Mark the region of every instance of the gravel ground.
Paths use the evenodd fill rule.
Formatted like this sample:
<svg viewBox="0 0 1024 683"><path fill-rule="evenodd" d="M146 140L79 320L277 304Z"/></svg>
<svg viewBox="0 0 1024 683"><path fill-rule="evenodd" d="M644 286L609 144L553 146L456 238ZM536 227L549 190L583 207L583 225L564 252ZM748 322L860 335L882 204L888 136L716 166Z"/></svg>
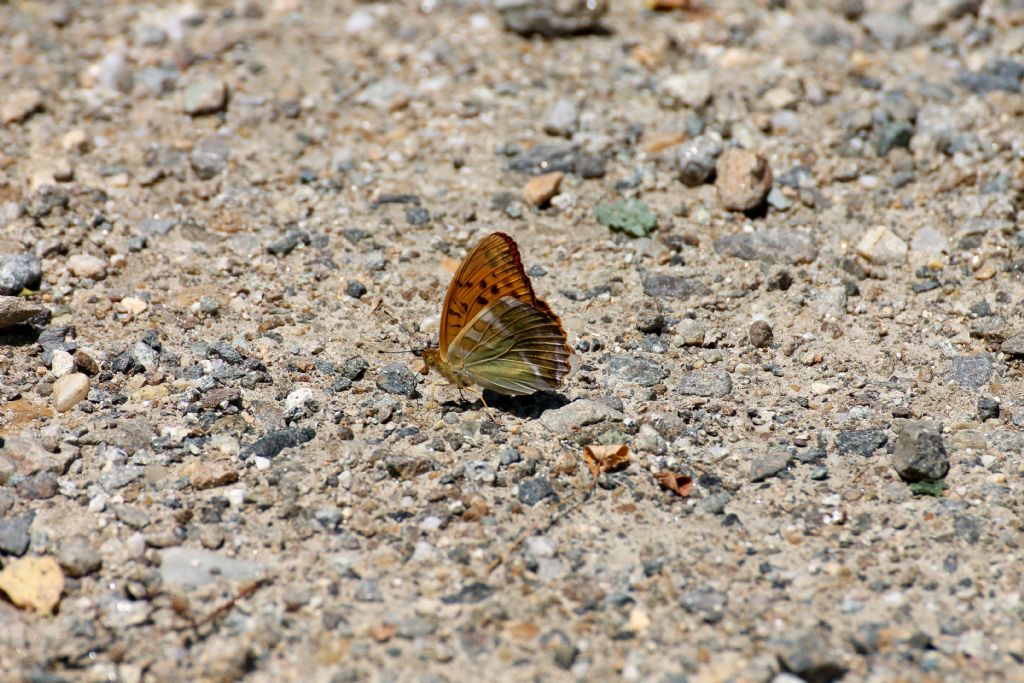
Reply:
<svg viewBox="0 0 1024 683"><path fill-rule="evenodd" d="M1024 179L1024 2L989 0L591 1L209 2L176 5L85 2L0 4L0 518L0 673L2 681L658 681L1021 681L1024 668L1021 543L1024 428L1024 234L1019 224ZM475 403L415 372L411 350L435 333L447 279L468 248L494 229L515 236L536 289L560 315L583 364L560 393L515 399L488 396L496 423ZM58 607L14 599L11 577L33 559L57 562ZM593 477L583 447L628 444L629 466Z"/></svg>

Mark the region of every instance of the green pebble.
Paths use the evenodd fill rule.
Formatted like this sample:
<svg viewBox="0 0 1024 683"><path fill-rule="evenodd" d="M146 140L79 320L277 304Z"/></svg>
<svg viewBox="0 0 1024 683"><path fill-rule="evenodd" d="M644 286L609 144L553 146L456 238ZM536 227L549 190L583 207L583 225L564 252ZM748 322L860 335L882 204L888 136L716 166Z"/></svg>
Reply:
<svg viewBox="0 0 1024 683"><path fill-rule="evenodd" d="M657 217L645 203L636 199L628 199L609 204L607 203L598 205L594 211L598 222L606 226L613 231L620 232L635 237L647 237L657 224Z"/></svg>

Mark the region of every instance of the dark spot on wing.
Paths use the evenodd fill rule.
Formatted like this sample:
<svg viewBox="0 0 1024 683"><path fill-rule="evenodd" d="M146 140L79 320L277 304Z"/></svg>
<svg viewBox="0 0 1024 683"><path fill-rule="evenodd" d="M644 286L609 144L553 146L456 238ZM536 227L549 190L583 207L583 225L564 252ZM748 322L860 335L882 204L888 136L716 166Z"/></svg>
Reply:
<svg viewBox="0 0 1024 683"><path fill-rule="evenodd" d="M482 306L487 304L488 303L488 299L484 296L480 295L482 296L478 296L477 301L478 304L482 305Z"/></svg>

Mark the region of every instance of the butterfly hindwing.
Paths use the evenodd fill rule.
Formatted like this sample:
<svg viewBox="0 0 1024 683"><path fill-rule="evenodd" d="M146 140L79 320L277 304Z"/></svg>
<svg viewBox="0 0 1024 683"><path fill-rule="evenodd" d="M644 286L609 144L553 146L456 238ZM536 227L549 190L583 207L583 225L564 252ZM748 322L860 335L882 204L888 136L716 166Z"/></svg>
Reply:
<svg viewBox="0 0 1024 683"><path fill-rule="evenodd" d="M448 351L448 363L470 376L477 385L501 394L518 395L556 389L570 370L569 360L572 352L566 342L566 335L559 320L546 305L539 307L510 296L503 296L481 309L453 341Z"/></svg>
<svg viewBox="0 0 1024 683"><path fill-rule="evenodd" d="M468 254L453 277L447 291L442 310L440 329L440 349L443 354L463 328L486 306L502 297L509 297L536 305L537 301L531 285L523 267L515 242L507 234L496 232L484 238Z"/></svg>

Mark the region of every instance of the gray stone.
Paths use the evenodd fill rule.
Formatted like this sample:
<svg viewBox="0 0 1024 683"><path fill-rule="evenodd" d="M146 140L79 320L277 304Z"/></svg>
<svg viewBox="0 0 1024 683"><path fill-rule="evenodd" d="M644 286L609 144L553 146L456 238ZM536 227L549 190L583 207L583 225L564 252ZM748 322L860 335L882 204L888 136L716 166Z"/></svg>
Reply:
<svg viewBox="0 0 1024 683"><path fill-rule="evenodd" d="M28 549L30 542L30 530L36 512L29 512L16 517L0 519L0 554L23 556Z"/></svg>
<svg viewBox="0 0 1024 683"><path fill-rule="evenodd" d="M778 660L784 670L798 676L807 683L831 683L840 679L845 675L847 669L843 662L842 654L831 642L825 629L820 627L799 635L780 644L778 652Z"/></svg>
<svg viewBox="0 0 1024 683"><path fill-rule="evenodd" d="M3 445L0 449L0 485L7 482L2 473L6 471L28 477L43 471L58 475L64 475L70 464L78 455L78 450L70 446L57 444L52 447L58 452L53 452L30 433L24 431L21 435L5 436Z"/></svg>
<svg viewBox="0 0 1024 683"><path fill-rule="evenodd" d="M403 363L391 363L384 366L377 375L376 382L378 388L389 393L409 397L414 396L416 392L417 376Z"/></svg>
<svg viewBox="0 0 1024 683"><path fill-rule="evenodd" d="M579 117L579 111L574 102L565 98L560 98L549 108L544 117L544 129L547 134L570 138L577 129Z"/></svg>
<svg viewBox="0 0 1024 683"><path fill-rule="evenodd" d="M124 487L140 478L143 472L143 468L133 465L114 466L100 475L99 481L101 486L106 492L111 493Z"/></svg>
<svg viewBox="0 0 1024 683"><path fill-rule="evenodd" d="M972 355L964 355L958 356L952 360L951 371L951 382L969 389L976 389L984 386L989 382L993 369L993 356L988 353L979 353Z"/></svg>
<svg viewBox="0 0 1024 683"><path fill-rule="evenodd" d="M683 73L670 75L659 82L658 91L666 98L668 105L683 106L693 109L700 109L706 106L712 98L713 92L713 85L711 72L707 70L687 70Z"/></svg>
<svg viewBox="0 0 1024 683"><path fill-rule="evenodd" d="M41 283L42 273L41 262L35 255L27 253L17 254L0 254L0 295L18 295L25 289L34 290L38 289Z"/></svg>
<svg viewBox="0 0 1024 683"><path fill-rule="evenodd" d="M435 620L424 617L417 616L413 616L400 620L396 626L396 633L397 637L405 639L412 639L430 636L437 630L437 624Z"/></svg>
<svg viewBox="0 0 1024 683"><path fill-rule="evenodd" d="M801 232L778 230L767 230L748 233L744 232L737 233L720 238L714 242L715 251L722 255L748 260L758 260L766 262L792 265L810 263L817 259L818 251L814 240L811 236Z"/></svg>
<svg viewBox="0 0 1024 683"><path fill-rule="evenodd" d="M417 91L413 88L400 80L390 77L385 77L369 84L355 96L354 100L357 104L366 105L382 111L388 111L417 96Z"/></svg>
<svg viewBox="0 0 1024 683"><path fill-rule="evenodd" d="M918 481L924 479L941 479L948 473L950 463L938 423L923 420L906 423L897 438L891 457L892 466L905 481Z"/></svg>
<svg viewBox="0 0 1024 683"><path fill-rule="evenodd" d="M81 535L74 535L61 540L57 556L58 563L67 575L73 577L81 577L92 573L99 569L102 562L99 554L86 537Z"/></svg>
<svg viewBox="0 0 1024 683"><path fill-rule="evenodd" d="M607 364L605 384L612 387L624 382L646 387L659 383L667 377L669 373L658 363L647 358L630 355L618 355L610 358Z"/></svg>
<svg viewBox="0 0 1024 683"><path fill-rule="evenodd" d="M253 456L268 458L273 458L279 454L285 449L299 446L313 439L316 435L315 429L307 427L290 427L284 429L276 430L269 432L263 437L244 449L239 455L243 459Z"/></svg>
<svg viewBox="0 0 1024 683"><path fill-rule="evenodd" d="M642 276L643 289L646 295L655 297L681 299L688 299L695 296L704 296L710 293L710 289L698 280L669 274L645 272Z"/></svg>
<svg viewBox="0 0 1024 683"><path fill-rule="evenodd" d="M853 454L868 457L888 442L888 436L880 430L874 429L863 429L839 432L835 437L835 444L840 454L844 455Z"/></svg>
<svg viewBox="0 0 1024 683"><path fill-rule="evenodd" d="M730 376L726 371L718 369L702 369L684 374L681 381L676 390L680 395L706 397L724 397L732 391L732 381Z"/></svg>
<svg viewBox="0 0 1024 683"><path fill-rule="evenodd" d="M149 515L142 510L136 507L125 505L120 505L113 508L114 514L119 521L134 529L139 530L144 528L149 525L150 521Z"/></svg>
<svg viewBox="0 0 1024 683"><path fill-rule="evenodd" d="M861 23L875 39L887 50L894 50L909 47L921 39L921 28L905 17L895 14L872 13L861 17Z"/></svg>
<svg viewBox="0 0 1024 683"><path fill-rule="evenodd" d="M600 28L600 20L608 10L607 0L496 0L495 9L500 12L507 30L524 36L539 35L550 38L567 36L596 31Z"/></svg>
<svg viewBox="0 0 1024 683"><path fill-rule="evenodd" d="M6 328L25 323L46 311L45 307L38 303L22 297L12 296L0 296L0 329Z"/></svg>
<svg viewBox="0 0 1024 683"><path fill-rule="evenodd" d="M493 467L485 461L477 460L466 462L463 468L464 475L466 479L478 485L493 485L496 480L496 473Z"/></svg>
<svg viewBox="0 0 1024 683"><path fill-rule="evenodd" d="M683 346L702 346L704 342L706 333L706 326L702 321L688 318L679 322L675 329L676 334L679 338L680 342Z"/></svg>
<svg viewBox="0 0 1024 683"><path fill-rule="evenodd" d="M750 467L750 481L755 483L760 482L777 475L786 470L792 460L792 455L786 451L783 451L761 456L757 456L751 460Z"/></svg>
<svg viewBox="0 0 1024 683"><path fill-rule="evenodd" d="M915 130L912 123L905 121L894 121L884 127L880 135L877 148L877 152L880 157L885 157L893 148L908 148Z"/></svg>
<svg viewBox="0 0 1024 683"><path fill-rule="evenodd" d="M544 499L550 496L555 496L555 492L548 479L541 477L524 480L519 483L518 498L525 505L532 506Z"/></svg>
<svg viewBox="0 0 1024 683"><path fill-rule="evenodd" d="M354 596L357 601L362 602L383 602L383 596L378 581L374 580L365 579L360 581L356 587Z"/></svg>
<svg viewBox="0 0 1024 683"><path fill-rule="evenodd" d="M770 324L763 320L753 321L748 330L748 337L751 345L757 348L765 348L771 345L773 338L773 331Z"/></svg>
<svg viewBox="0 0 1024 683"><path fill-rule="evenodd" d="M577 429L607 421L620 422L626 418L621 411L613 408L604 402L590 399L580 399L559 408L547 409L539 418L540 423L550 432L560 434L569 434Z"/></svg>
<svg viewBox="0 0 1024 683"><path fill-rule="evenodd" d="M694 187L705 183L711 176L715 169L716 162L722 151L722 143L720 137L716 134L705 134L696 137L683 143L679 148L676 155L676 162L680 179L687 186Z"/></svg>
<svg viewBox="0 0 1024 683"><path fill-rule="evenodd" d="M154 216L141 221L139 225L139 232L147 236L165 236L177 225L177 221L169 218L162 218Z"/></svg>
<svg viewBox="0 0 1024 683"><path fill-rule="evenodd" d="M230 558L213 552L178 546L165 549L160 552L160 575L163 582L177 587L192 588L221 580L238 581L252 580L258 578L265 570L264 564L257 562Z"/></svg>
<svg viewBox="0 0 1024 683"><path fill-rule="evenodd" d="M200 116L218 113L226 109L228 102L228 89L226 83L222 80L210 78L201 78L189 84L185 89L183 96L183 108L186 113L192 116Z"/></svg>
<svg viewBox="0 0 1024 683"><path fill-rule="evenodd" d="M229 145L223 136L216 135L211 137L205 138L195 145L189 157L190 164L197 177L202 180L208 180L213 178L223 171L227 166L230 153Z"/></svg>
<svg viewBox="0 0 1024 683"><path fill-rule="evenodd" d="M1009 356L1019 358L1024 357L1024 334L1017 334L1008 337L1001 345L1000 350Z"/></svg>
<svg viewBox="0 0 1024 683"><path fill-rule="evenodd" d="M910 13L910 19L919 25L931 29L938 29L952 21L969 14L977 14L982 4L982 0L914 0Z"/></svg>
<svg viewBox="0 0 1024 683"><path fill-rule="evenodd" d="M123 94L130 94L133 88L135 80L131 66L123 53L119 52L112 52L100 61L97 82L106 89Z"/></svg>

